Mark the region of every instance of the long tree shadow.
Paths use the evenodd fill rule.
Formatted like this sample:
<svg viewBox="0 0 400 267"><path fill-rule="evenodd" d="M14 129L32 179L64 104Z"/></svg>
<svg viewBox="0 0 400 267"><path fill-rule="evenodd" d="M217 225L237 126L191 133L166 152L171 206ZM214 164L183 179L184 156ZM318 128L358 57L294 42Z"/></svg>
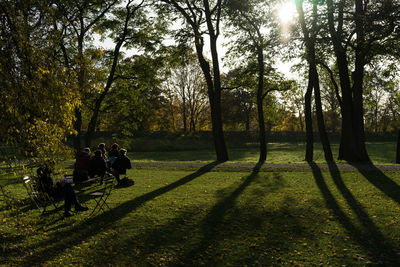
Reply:
<svg viewBox="0 0 400 267"><path fill-rule="evenodd" d="M201 255L218 237L219 230L221 223L222 223L227 212L235 206L235 202L239 195L254 181L258 174L263 162L258 162L253 169L251 173L239 187L227 197L223 199L215 205L205 218L203 222L202 230L204 234L204 237L198 245L185 255L184 259L180 260L181 262L188 263L196 259L196 255Z"/></svg>
<svg viewBox="0 0 400 267"><path fill-rule="evenodd" d="M179 187L195 179L208 172L221 162L212 162L200 168L195 172L180 179L170 184L145 194L129 201L125 202L111 210L108 210L101 214L90 218L75 225L72 228L52 233L47 240L34 244L31 249L38 248L34 254L32 255L27 254L23 260L22 264L26 264L35 263L35 265L39 265L55 257L67 249L79 244L84 240L90 237L105 231L106 230L112 228L116 221L117 221L125 215L135 210L145 203L161 195Z"/></svg>
<svg viewBox="0 0 400 267"><path fill-rule="evenodd" d="M378 228L373 222L363 207L355 198L351 192L344 183L339 170L336 164L330 164L329 167L330 173L335 184L339 191L345 199L348 204L354 212L363 227L362 229L355 226L345 212L341 208L334 196L328 187L325 181L320 168L314 163L309 163L313 173L315 181L325 200L327 207L332 210L339 222L348 232L371 256L376 263L381 264L385 263L385 266L394 266L399 264L400 260L399 256L396 252L396 247L387 240L385 238Z"/></svg>
<svg viewBox="0 0 400 267"><path fill-rule="evenodd" d="M365 168L365 165L353 164L351 165L354 167L373 185L395 201L400 204L400 186L395 182L387 176L378 168L372 164Z"/></svg>

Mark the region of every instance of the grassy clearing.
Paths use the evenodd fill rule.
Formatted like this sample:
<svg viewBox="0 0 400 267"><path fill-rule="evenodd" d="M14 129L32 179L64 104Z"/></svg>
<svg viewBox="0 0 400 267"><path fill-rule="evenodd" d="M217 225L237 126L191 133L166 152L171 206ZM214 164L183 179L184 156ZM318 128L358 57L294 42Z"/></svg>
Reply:
<svg viewBox="0 0 400 267"><path fill-rule="evenodd" d="M109 201L112 210L89 218L85 212L64 220L59 220L62 212L51 213L42 216L26 202L21 202L18 213L0 209L0 230L2 241L0 263L7 265L60 265L77 264L87 266L121 265L138 266L251 266L288 265L359 266L372 265L395 266L400 264L400 225L399 220L400 204L400 174L395 172L365 171L339 171L333 167L330 171L321 171L316 164L310 170L285 172L249 170L234 171L214 169L215 164L209 164L199 170L171 168L144 168L131 170L128 175L135 178L136 184L132 187L115 189ZM20 185L9 181L7 188L22 199L24 195ZM86 204L93 207L94 202L87 199ZM80 195L81 199L85 199L85 195Z"/></svg>
<svg viewBox="0 0 400 267"><path fill-rule="evenodd" d="M207 162L215 160L215 152L211 149L206 150L167 151L149 152L129 152L129 157L135 161L173 161L177 162L186 161L190 161ZM305 143L268 143L267 163L304 163L305 149ZM372 161L376 164L394 164L395 160L396 142L374 142L372 143L367 143L367 149ZM248 147L244 148L233 148L229 149L229 153L230 161L235 162L257 163L259 156L259 151L256 144L248 144ZM323 151L321 146L318 142L315 146L314 158L315 162L320 163L325 162ZM332 149L334 158L337 158L338 152L338 144L332 144Z"/></svg>

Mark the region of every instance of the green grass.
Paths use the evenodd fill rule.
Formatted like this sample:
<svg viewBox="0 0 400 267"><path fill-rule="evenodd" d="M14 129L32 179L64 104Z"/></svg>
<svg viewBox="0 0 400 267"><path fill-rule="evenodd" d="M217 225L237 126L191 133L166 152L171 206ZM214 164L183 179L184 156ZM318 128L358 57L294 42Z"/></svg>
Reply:
<svg viewBox="0 0 400 267"><path fill-rule="evenodd" d="M208 162L216 159L214 150L210 149L206 150L167 151L147 152L129 152L128 155L133 161L164 161L185 162L189 161ZM301 143L268 143L267 163L304 163L305 151L305 144ZM396 143L392 142L375 142L373 143L367 143L367 149L372 161L376 164L395 164ZM231 162L236 162L257 163L259 156L259 151L257 145L251 144L245 148L232 148L228 150L229 156ZM325 161L321 145L318 142L315 146L314 157L314 161L318 163L323 163ZM332 149L334 158L337 158L338 152L338 144L332 144Z"/></svg>
<svg viewBox="0 0 400 267"><path fill-rule="evenodd" d="M71 218L60 220L62 212L49 213L42 216L26 201L20 201L18 212L0 209L0 231L2 243L0 250L0 263L6 265L64 265L103 266L110 265L127 266L299 266L321 265L326 266L363 266L370 265L395 266L400 264L400 225L399 221L400 207L400 176L399 172L361 171L340 171L334 168L322 172L316 164L311 170L281 172L253 169L233 171L212 168L217 164L210 164L198 170L175 168L143 168L131 170L128 175L137 181L133 187L115 189L109 201L112 210L88 218L87 213L80 213ZM24 198L22 186L7 180L7 189L20 198ZM85 204L93 208L94 200L87 200ZM85 195L80 195L80 199L85 199Z"/></svg>

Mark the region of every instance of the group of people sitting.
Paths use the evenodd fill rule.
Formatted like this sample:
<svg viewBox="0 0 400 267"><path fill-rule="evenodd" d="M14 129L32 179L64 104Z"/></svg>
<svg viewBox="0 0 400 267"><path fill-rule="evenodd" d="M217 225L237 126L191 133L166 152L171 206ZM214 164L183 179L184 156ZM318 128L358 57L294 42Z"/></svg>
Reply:
<svg viewBox="0 0 400 267"><path fill-rule="evenodd" d="M131 164L130 160L126 155L126 149L119 149L118 144L113 144L107 156L105 144L101 143L98 147L93 156L91 157L90 148L86 148L77 155L73 176L73 180L75 184L83 182L97 175L101 178L100 183L103 183L104 176L111 172L115 177L119 185L123 185L123 181L134 181L126 178L122 180L120 178L120 174L126 174L126 170L131 168ZM89 207L82 206L79 202L75 192L71 185L64 180L60 180L54 183L52 176L55 165L55 161L48 161L40 166L37 170L38 177L40 186L40 190L55 199L64 199L64 217L72 217L71 210L73 204L76 211L87 211Z"/></svg>
<svg viewBox="0 0 400 267"><path fill-rule="evenodd" d="M126 169L131 169L131 161L126 155L127 152L126 149L120 149L118 144L114 143L111 147L111 150L107 153L106 147L104 143L100 143L98 147L93 156L91 154L90 148L86 148L81 152L77 156L73 175L73 179L75 183L80 183L92 178L97 175L100 177L100 183L102 183L104 178L108 173L112 173L115 177L119 185L121 185L120 174L126 174Z"/></svg>

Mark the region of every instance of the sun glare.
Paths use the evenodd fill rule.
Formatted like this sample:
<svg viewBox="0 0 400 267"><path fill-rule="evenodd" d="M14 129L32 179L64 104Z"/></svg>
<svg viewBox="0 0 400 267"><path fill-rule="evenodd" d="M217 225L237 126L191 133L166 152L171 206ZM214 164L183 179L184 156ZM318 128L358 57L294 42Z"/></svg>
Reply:
<svg viewBox="0 0 400 267"><path fill-rule="evenodd" d="M285 25L289 24L290 23L294 20L296 13L296 9L294 4L291 0L290 2L285 2L278 6L277 11L277 16L280 22L281 23Z"/></svg>

